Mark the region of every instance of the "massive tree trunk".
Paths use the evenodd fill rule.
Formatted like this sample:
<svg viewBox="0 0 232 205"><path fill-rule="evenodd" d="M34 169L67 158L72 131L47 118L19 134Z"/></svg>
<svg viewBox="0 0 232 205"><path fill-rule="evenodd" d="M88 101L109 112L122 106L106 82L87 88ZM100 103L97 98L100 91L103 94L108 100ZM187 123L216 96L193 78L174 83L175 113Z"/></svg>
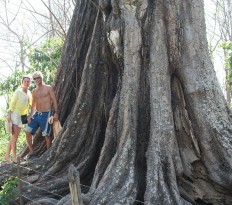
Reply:
<svg viewBox="0 0 232 205"><path fill-rule="evenodd" d="M80 173L81 182L85 199L85 204L94 205L132 204L163 205L200 204L204 203L219 204L232 204L232 132L230 112L219 86L209 56L206 37L203 7L203 1L175 0L142 0L132 1L104 0L94 1L78 0L62 55L61 66L58 72L55 87L58 100L60 119L63 127L58 137L53 143L51 149L44 153L39 159L30 161L27 165L34 170L29 174L41 173L39 178L28 192L28 186L24 185L24 194L29 199L35 199L46 195L56 199L69 193L67 179L67 171L70 164L74 164ZM45 193L43 189L49 190L55 194Z"/></svg>

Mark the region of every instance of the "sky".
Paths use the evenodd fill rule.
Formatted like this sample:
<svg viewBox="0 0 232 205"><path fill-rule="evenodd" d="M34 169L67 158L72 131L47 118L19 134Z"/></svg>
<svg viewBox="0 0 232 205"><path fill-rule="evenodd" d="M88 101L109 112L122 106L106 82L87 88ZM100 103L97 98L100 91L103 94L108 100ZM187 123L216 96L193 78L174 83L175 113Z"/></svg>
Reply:
<svg viewBox="0 0 232 205"><path fill-rule="evenodd" d="M22 6L20 11L17 17L17 20L13 20L15 15L11 15L16 13L18 6L21 0L8 0L9 5L8 10L9 8L11 13L8 13L9 20L12 21L11 28L15 28L13 30L19 34L22 33L26 30L27 32L32 34L30 37L32 41L36 41L40 35L39 31L34 26L31 22L32 16L28 16L28 12L26 15L25 12L27 10L33 10L33 8L36 8L36 12L44 14L47 10L43 4L40 0L35 1L31 1L25 0L29 4L27 6ZM0 78L4 78L12 73L11 69L9 67L15 67L15 57L8 54L15 51L13 46L6 45L5 41L3 40L3 36L7 33L5 28L0 23ZM223 68L224 60L222 56L222 51L218 50L214 52L214 68L219 82L222 89L223 90L225 72ZM212 15L213 7L210 0L205 0L205 12L208 16ZM0 98L0 117L1 115L1 107L6 107L6 104L4 98ZM0 16L5 16L5 12L2 3L0 3ZM207 27L211 27L210 23L210 19L206 18L206 23ZM15 41L15 36L6 36L13 41ZM6 66L6 61L9 66ZM21 24L23 26L17 26ZM33 7L30 5L33 4Z"/></svg>
<svg viewBox="0 0 232 205"><path fill-rule="evenodd" d="M224 54L222 49L220 48L218 48L214 51L213 56L213 61L214 69L216 73L219 83L224 94L225 95L225 79L224 60ZM206 24L208 35L207 34L208 43L210 40L210 36L209 34L212 28L214 28L215 24L215 23L212 19L215 10L215 6L212 2L212 0L204 0L205 8L205 12ZM212 44L216 44L217 42L217 35L214 35L215 38ZM214 29L219 32L217 27Z"/></svg>
<svg viewBox="0 0 232 205"><path fill-rule="evenodd" d="M4 1L0 1L0 20L2 23L2 17L6 23L6 16L8 17L8 21L10 26L10 29L18 35L22 36L25 31L31 35L29 36L25 36L25 39L29 39L32 42L36 42L41 35L41 34L38 30L34 25L34 21L33 16L29 15L28 14L27 10L33 10L35 7L37 12L42 14L48 11L47 10L40 0L30 1L33 5L32 7L29 2L26 6L21 4L20 10L18 10L21 0L9 0L5 1L8 2L7 7L9 11L8 13L5 12L5 8ZM14 35L10 35L5 25L0 24L0 79L4 79L12 73L12 69L10 68L15 68L17 61L16 62L17 57L13 55L13 54L17 48L18 51L19 47L14 46L19 44L14 43L19 39ZM0 117L4 116L2 109L6 109L6 102L4 97L0 97ZM15 13L18 13L17 17L15 18ZM9 40L6 44L5 39ZM9 41L10 41L13 42L9 44ZM28 0L23 1L28 2Z"/></svg>

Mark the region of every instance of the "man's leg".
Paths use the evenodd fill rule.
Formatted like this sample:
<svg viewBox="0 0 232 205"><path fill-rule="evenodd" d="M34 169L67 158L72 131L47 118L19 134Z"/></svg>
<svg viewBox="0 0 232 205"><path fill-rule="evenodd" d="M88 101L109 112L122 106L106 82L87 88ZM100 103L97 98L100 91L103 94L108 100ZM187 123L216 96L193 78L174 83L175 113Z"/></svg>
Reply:
<svg viewBox="0 0 232 205"><path fill-rule="evenodd" d="M26 132L26 137L27 145L29 149L29 154L33 154L32 138L32 134L30 132Z"/></svg>
<svg viewBox="0 0 232 205"><path fill-rule="evenodd" d="M27 125L25 129L26 137L27 145L29 149L29 155L33 155L34 154L33 147L32 137L36 132L39 126L38 121L38 115L34 114L31 119L31 120Z"/></svg>
<svg viewBox="0 0 232 205"><path fill-rule="evenodd" d="M43 112L39 119L41 121L39 122L42 133L42 136L45 136L46 147L48 150L51 146L51 139L49 135L50 135L51 125L50 123L49 125L49 119L51 115L51 111L46 111L48 112Z"/></svg>
<svg viewBox="0 0 232 205"><path fill-rule="evenodd" d="M48 150L51 146L51 140L50 136L46 136L45 139L46 143L46 147Z"/></svg>

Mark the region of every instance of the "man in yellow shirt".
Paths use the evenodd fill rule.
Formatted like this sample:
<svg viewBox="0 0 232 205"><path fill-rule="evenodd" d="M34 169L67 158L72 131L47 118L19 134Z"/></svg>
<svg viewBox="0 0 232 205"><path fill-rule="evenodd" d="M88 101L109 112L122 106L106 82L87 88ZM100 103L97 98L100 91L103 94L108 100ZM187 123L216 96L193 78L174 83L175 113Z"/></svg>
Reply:
<svg viewBox="0 0 232 205"><path fill-rule="evenodd" d="M4 159L8 162L11 162L10 153L12 149L12 158L13 162L17 162L16 151L16 146L17 140L21 130L22 126L21 116L24 115L28 114L28 111L32 102L32 95L29 89L29 88L31 81L29 76L24 76L22 79L21 86L15 91L11 100L10 105L8 112L7 120L12 122L12 135L10 140L9 141Z"/></svg>

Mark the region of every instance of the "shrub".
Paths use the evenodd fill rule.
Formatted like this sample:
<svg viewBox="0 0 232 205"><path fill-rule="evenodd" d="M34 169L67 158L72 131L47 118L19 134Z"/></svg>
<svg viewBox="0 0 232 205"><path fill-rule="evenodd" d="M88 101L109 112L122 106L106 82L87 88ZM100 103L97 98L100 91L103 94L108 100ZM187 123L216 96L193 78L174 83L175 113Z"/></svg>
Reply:
<svg viewBox="0 0 232 205"><path fill-rule="evenodd" d="M12 199L15 199L18 193L18 189L15 188L18 186L18 178L11 177L9 178L8 178L2 186L1 188L2 190L0 192L0 204L3 205L8 205L12 203L13 202Z"/></svg>

